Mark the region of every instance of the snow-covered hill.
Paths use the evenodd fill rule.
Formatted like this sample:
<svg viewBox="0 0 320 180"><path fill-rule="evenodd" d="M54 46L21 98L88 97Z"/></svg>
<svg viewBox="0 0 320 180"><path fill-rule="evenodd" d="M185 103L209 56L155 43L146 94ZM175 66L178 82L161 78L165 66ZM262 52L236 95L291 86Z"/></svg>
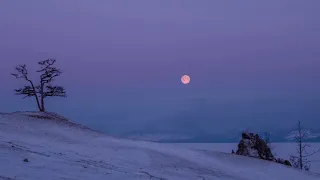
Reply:
<svg viewBox="0 0 320 180"><path fill-rule="evenodd" d="M53 179L84 180L110 180L117 179L121 180L140 179L169 180L196 180L200 179L211 180L217 179L226 180L254 180L258 179L263 180L316 180L320 179L320 175L304 172L282 165L255 159L228 154L209 151L194 150L172 145L112 138L71 122L64 118L54 114L34 113L30 112L26 113L0 114L0 180L49 180Z"/></svg>

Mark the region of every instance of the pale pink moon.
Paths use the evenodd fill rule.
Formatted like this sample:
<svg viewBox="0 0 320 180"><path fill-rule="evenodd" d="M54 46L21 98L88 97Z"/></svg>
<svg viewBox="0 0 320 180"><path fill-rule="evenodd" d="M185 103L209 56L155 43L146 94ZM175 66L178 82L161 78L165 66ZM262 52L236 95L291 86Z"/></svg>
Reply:
<svg viewBox="0 0 320 180"><path fill-rule="evenodd" d="M183 75L181 78L181 82L184 84L189 84L191 79L190 80L190 76L187 75Z"/></svg>

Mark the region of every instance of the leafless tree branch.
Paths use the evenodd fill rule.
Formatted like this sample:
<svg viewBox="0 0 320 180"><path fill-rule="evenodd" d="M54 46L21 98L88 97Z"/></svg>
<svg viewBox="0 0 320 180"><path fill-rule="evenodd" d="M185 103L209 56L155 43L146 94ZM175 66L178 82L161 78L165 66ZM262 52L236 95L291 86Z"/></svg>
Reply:
<svg viewBox="0 0 320 180"><path fill-rule="evenodd" d="M44 95L42 96L47 97L57 96L60 97L65 97L67 96L65 91L64 87L58 86L53 86L49 85L47 86L46 87L47 91L44 91Z"/></svg>
<svg viewBox="0 0 320 180"><path fill-rule="evenodd" d="M12 75L18 79L23 79L30 83L30 86L24 86L24 88L16 89L15 88L16 95L24 95L24 98L34 96L36 99L37 105L40 111L45 111L44 98L47 97L66 97L66 93L64 87L60 86L56 86L51 84L55 79L57 77L61 75L61 70L52 66L56 63L56 59L48 59L43 61L38 62L41 68L36 72L40 73L40 81L39 85L35 86L34 86L33 82L29 79L27 70L26 65L18 65L15 69L17 73L12 73Z"/></svg>
<svg viewBox="0 0 320 180"><path fill-rule="evenodd" d="M311 153L308 153L307 149L311 147L310 144L304 143L305 140L309 137L310 133L310 132L302 128L300 122L298 122L297 131L297 133L294 138L297 144L297 148L296 149L298 156L290 155L290 160L294 167L298 167L297 168L306 170L306 171L310 170L311 165L310 162L312 162L308 160L307 157L311 156L319 152L320 152L320 149Z"/></svg>

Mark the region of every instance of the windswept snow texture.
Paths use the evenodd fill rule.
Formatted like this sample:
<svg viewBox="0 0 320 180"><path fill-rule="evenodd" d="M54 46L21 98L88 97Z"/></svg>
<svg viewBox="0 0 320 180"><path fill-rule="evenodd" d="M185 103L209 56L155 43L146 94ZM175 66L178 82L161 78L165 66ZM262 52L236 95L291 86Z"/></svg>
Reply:
<svg viewBox="0 0 320 180"><path fill-rule="evenodd" d="M320 175L300 171L289 167L274 163L251 158L210 151L202 151L189 149L173 145L118 139L107 136L71 122L63 118L53 114L29 113L0 114L0 180L50 180L54 179L73 180L111 180L115 179L124 180L138 179L169 180L212 180L216 179L229 180L320 180ZM25 158L30 162L24 162Z"/></svg>
<svg viewBox="0 0 320 180"><path fill-rule="evenodd" d="M229 153L233 150L236 151L238 143L177 143L176 145L180 147L199 150L209 150L213 151ZM287 159L289 160L290 159L290 155L294 155L297 156L297 144L295 143L272 143L272 147L273 147L272 151L273 155L277 158ZM312 172L320 174L320 152L319 152L307 158L310 163ZM309 147L308 148L308 153L311 153L320 149L320 143L307 143L311 146Z"/></svg>

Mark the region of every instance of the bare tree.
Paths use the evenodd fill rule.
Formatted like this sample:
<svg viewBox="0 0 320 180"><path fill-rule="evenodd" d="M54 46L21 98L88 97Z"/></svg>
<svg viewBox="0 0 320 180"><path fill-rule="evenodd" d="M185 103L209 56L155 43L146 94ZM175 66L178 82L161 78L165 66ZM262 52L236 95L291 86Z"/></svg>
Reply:
<svg viewBox="0 0 320 180"><path fill-rule="evenodd" d="M43 61L38 62L39 66L40 64L40 69L36 72L40 73L40 81L38 85L35 85L28 75L29 75L25 64L23 65L19 65L15 68L16 72L16 73L11 74L18 79L23 79L28 82L28 85L26 85L22 88L18 89L15 89L16 95L24 95L24 98L31 97L35 97L35 98L39 111L44 112L45 110L45 106L44 99L48 97L66 97L66 95L65 88L61 86L52 85L52 83L55 79L57 77L61 75L61 70L53 66L56 62L56 60L54 59L48 59Z"/></svg>
<svg viewBox="0 0 320 180"><path fill-rule="evenodd" d="M302 170L304 170L309 171L311 166L310 162L312 162L307 158L315 154L320 151L320 149L316 151L314 150L310 153L311 152L307 149L311 148L311 145L304 142L310 137L310 132L305 129L302 128L300 122L298 122L297 129L295 133L294 139L297 144L297 150L296 148L297 154L298 155L290 155L290 160L293 166Z"/></svg>

